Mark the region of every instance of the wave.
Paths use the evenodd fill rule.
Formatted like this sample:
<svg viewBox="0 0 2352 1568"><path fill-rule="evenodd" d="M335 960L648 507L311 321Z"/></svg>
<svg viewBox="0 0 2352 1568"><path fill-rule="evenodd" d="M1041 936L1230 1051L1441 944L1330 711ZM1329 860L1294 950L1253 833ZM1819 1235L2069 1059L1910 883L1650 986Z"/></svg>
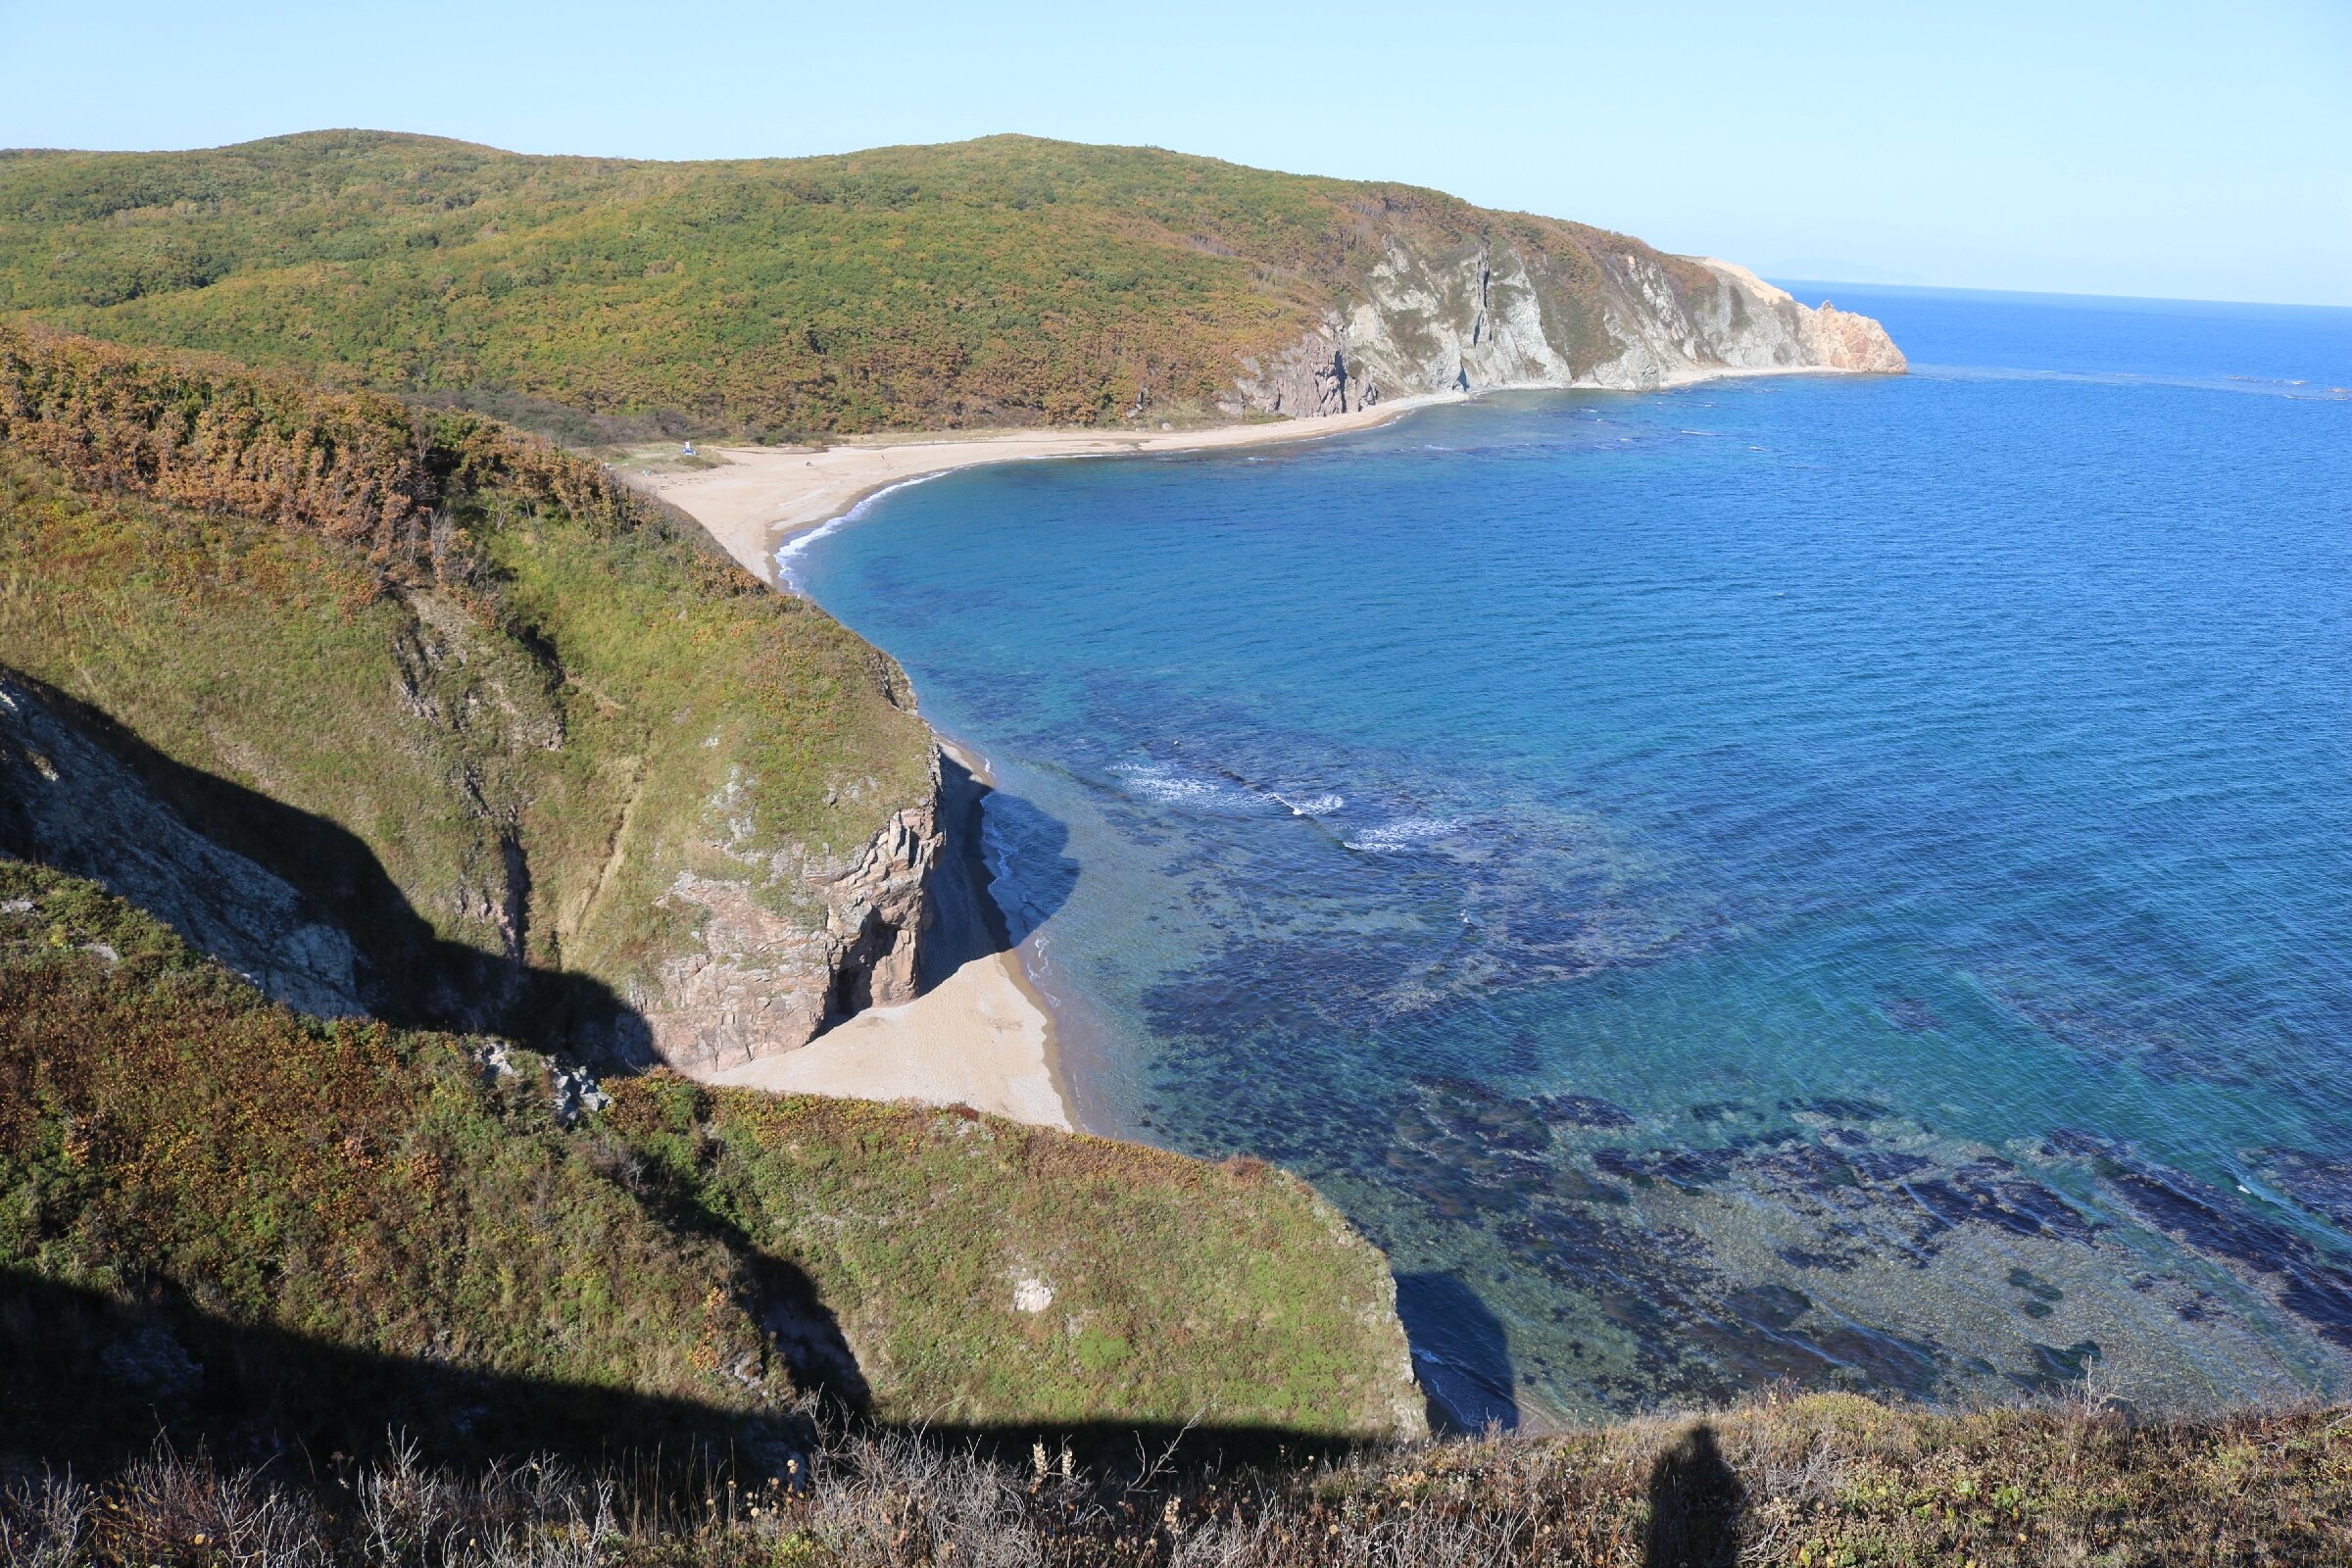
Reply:
<svg viewBox="0 0 2352 1568"><path fill-rule="evenodd" d="M780 544L773 556L779 585L796 593L805 592L793 564L808 548L853 522L862 519L873 506L892 494L939 477L950 470L944 469L907 477L888 484L863 496L850 508L814 527L793 535Z"/></svg>
<svg viewBox="0 0 2352 1568"><path fill-rule="evenodd" d="M1256 804L1259 796L1239 784L1187 771L1159 760L1113 763L1108 771L1122 780L1127 794L1158 804L1201 808Z"/></svg>
<svg viewBox="0 0 2352 1568"><path fill-rule="evenodd" d="M1303 797L1295 801L1277 791L1268 791L1272 798L1290 810L1294 816L1308 817L1319 817L1336 813L1345 808L1345 798L1337 794L1321 794Z"/></svg>
<svg viewBox="0 0 2352 1568"><path fill-rule="evenodd" d="M1916 377L1954 380L2019 380L2135 387L2159 387L2223 391L2302 401L2343 401L2352 396L2352 389L2338 386L2313 387L2308 380L2236 374L2205 376L2121 371L2079 371L2002 367L1913 365L1911 373Z"/></svg>
<svg viewBox="0 0 2352 1568"><path fill-rule="evenodd" d="M1466 826L1460 819L1429 816L1408 816L1376 826L1351 839L1344 840L1346 847L1362 853L1377 854L1408 853L1419 847L1459 833Z"/></svg>
<svg viewBox="0 0 2352 1568"><path fill-rule="evenodd" d="M1228 812L1258 812L1273 805L1297 818L1319 819L1345 809L1347 797L1327 791L1295 795L1256 783L1223 768L1196 772L1159 760L1113 763L1107 770L1119 779L1125 794L1160 805Z"/></svg>

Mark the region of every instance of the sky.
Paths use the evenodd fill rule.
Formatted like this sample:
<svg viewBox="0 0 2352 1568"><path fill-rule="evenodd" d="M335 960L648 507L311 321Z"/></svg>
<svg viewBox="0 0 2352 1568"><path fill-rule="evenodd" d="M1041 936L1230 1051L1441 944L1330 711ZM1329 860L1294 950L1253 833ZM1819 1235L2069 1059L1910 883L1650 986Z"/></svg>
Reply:
<svg viewBox="0 0 2352 1568"><path fill-rule="evenodd" d="M1433 185L1484 205L1565 217L1634 233L1669 251L1726 257L1777 277L2352 306L2352 0L2236 0L2230 4L1878 0L1872 4L1538 4L1159 5L702 4L665 7L428 0L409 4L0 0L0 146L143 149L208 146L325 126L421 131L522 151L676 159L802 155L1015 131L1094 142L1150 144L1285 171Z"/></svg>

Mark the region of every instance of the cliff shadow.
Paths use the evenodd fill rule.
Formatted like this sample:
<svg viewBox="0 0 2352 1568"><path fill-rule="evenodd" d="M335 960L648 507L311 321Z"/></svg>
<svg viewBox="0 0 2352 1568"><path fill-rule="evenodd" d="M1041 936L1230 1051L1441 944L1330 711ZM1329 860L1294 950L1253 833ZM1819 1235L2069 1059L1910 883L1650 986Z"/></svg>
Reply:
<svg viewBox="0 0 2352 1568"><path fill-rule="evenodd" d="M1376 1444L1270 1425L1117 1421L888 1424L826 1398L730 1406L612 1387L491 1372L437 1355L401 1355L352 1348L210 1311L168 1281L111 1293L56 1282L21 1268L0 1267L0 1478L68 1465L92 1480L148 1456L159 1440L235 1466L270 1463L280 1480L331 1489L348 1479L350 1464L382 1456L397 1434L429 1465L460 1467L542 1457L699 1494L728 1473L760 1484L802 1473L826 1430L912 1435L945 1449L970 1448L1025 1469L1040 1446L1056 1458L1065 1446L1090 1475L1114 1488L1204 1467L1283 1465L1376 1447Z"/></svg>
<svg viewBox="0 0 2352 1568"><path fill-rule="evenodd" d="M252 979L267 995L300 1010L330 1014L363 1011L400 1027L503 1033L542 1052L650 1055L651 1027L619 995L588 975L534 967L516 954L499 954L443 939L411 903L367 843L335 821L173 759L100 709L0 665L0 850L98 883L172 926L190 946ZM502 839L500 846L512 897L526 900L530 873L522 845ZM352 963L343 971L328 933L349 944ZM515 947L520 949L524 911L515 912Z"/></svg>
<svg viewBox="0 0 2352 1568"><path fill-rule="evenodd" d="M1444 1435L1475 1435L1489 1431L1515 1432L1520 1420L1506 1328L1475 1291L1454 1275L1442 1273L1397 1273L1397 1314L1405 1330L1415 1369L1425 1395L1431 1431Z"/></svg>
<svg viewBox="0 0 2352 1568"><path fill-rule="evenodd" d="M860 1421L871 1414L871 1392L852 1347L813 1280L796 1263L761 1247L739 1222L706 1202L696 1190L664 1166L649 1161L638 1168L631 1186L638 1202L672 1232L702 1236L717 1242L750 1273L759 1304L759 1320L791 1371L796 1388L820 1396L833 1408Z"/></svg>
<svg viewBox="0 0 2352 1568"><path fill-rule="evenodd" d="M1080 867L1064 853L1070 837L1066 825L1028 801L997 789L943 748L941 754L941 814L945 842L927 883L937 920L924 945L921 984L926 991L973 960L1012 950L1059 910L1076 886ZM1019 868L1017 886L997 881L987 862L986 841L993 838Z"/></svg>
<svg viewBox="0 0 2352 1568"><path fill-rule="evenodd" d="M1740 1527L1746 1504L1746 1489L1723 1456L1712 1426L1697 1424L1655 1461L1647 1489L1648 1515L1642 1568L1732 1568L1740 1559Z"/></svg>
<svg viewBox="0 0 2352 1568"><path fill-rule="evenodd" d="M202 1307L173 1283L151 1282L117 1295L65 1284L7 1267L0 1281L0 1466L61 1464L102 1469L141 1456L160 1438L241 1464L300 1453L313 1463L380 1453L394 1430L408 1436L433 1464L472 1464L503 1455L545 1454L592 1467L612 1464L630 1452L662 1450L679 1462L729 1449L778 1464L807 1450L813 1434L807 1417L787 1408L731 1410L618 1389L485 1372L451 1360L374 1352L229 1318Z"/></svg>

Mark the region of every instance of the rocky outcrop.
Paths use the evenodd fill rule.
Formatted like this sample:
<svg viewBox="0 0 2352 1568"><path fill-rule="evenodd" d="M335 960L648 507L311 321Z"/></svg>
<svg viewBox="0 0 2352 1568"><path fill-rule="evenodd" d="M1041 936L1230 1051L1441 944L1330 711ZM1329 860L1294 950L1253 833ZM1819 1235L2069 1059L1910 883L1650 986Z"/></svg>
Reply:
<svg viewBox="0 0 2352 1568"><path fill-rule="evenodd" d="M1351 376L1347 358L1345 324L1333 316L1321 331L1305 335L1288 351L1262 363L1260 356L1246 357L1237 386L1244 405L1251 410L1294 417L1317 417L1360 411L1379 402L1378 386L1366 376Z"/></svg>
<svg viewBox="0 0 2352 1568"><path fill-rule="evenodd" d="M627 1000L650 1031L652 1054L685 1072L730 1066L800 1048L834 1021L870 1006L890 1006L912 1001L918 989L922 942L933 915L925 888L942 847L936 756L931 798L896 811L857 855L841 859L798 846L764 856L747 855L723 827L705 848L729 874L678 873L662 902L696 921L696 936L687 950L662 961L652 982L629 986ZM731 801L712 803L723 823Z"/></svg>
<svg viewBox="0 0 2352 1568"><path fill-rule="evenodd" d="M1817 363L1831 368L1860 372L1899 374L1907 372L1907 360L1876 318L1840 311L1827 301L1809 313L1807 324L1814 340Z"/></svg>
<svg viewBox="0 0 2352 1568"><path fill-rule="evenodd" d="M340 1017L364 1011L359 961L351 940L291 885L246 857L226 849L198 833L130 765L95 738L91 720L72 712L71 706L0 671L0 854L38 860L101 885L172 925L190 945L245 976L272 999L313 1014Z"/></svg>
<svg viewBox="0 0 2352 1568"><path fill-rule="evenodd" d="M1809 308L1742 268L1716 260L1665 257L1621 236L1532 220L1525 232L1505 239L1433 245L1400 229L1388 237L1345 312L1335 311L1283 354L1244 359L1225 411L1311 417L1353 412L1390 396L1514 387L1656 388L1719 374L1809 370L1903 373L1906 360L1877 320L1828 306Z"/></svg>

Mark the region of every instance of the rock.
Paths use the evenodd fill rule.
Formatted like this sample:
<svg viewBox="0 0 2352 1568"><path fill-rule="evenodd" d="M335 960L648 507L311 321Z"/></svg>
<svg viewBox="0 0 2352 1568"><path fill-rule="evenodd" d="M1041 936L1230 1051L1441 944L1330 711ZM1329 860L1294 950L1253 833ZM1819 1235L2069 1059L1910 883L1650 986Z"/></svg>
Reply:
<svg viewBox="0 0 2352 1568"><path fill-rule="evenodd" d="M627 1000L646 1020L654 1055L681 1071L728 1067L800 1048L830 1021L871 1007L912 1002L918 990L921 942L932 915L925 886L941 849L938 760L934 756L930 799L897 811L847 863L816 857L774 856L728 877L680 871L662 902L701 910L695 943L659 965L654 984L632 988ZM730 846L713 843L714 860Z"/></svg>
<svg viewBox="0 0 2352 1568"><path fill-rule="evenodd" d="M1055 1293L1044 1282L1034 1278L1023 1278L1016 1283L1012 1298L1013 1309L1032 1315L1042 1313L1053 1305Z"/></svg>
<svg viewBox="0 0 2352 1568"><path fill-rule="evenodd" d="M347 1016L365 1011L356 952L347 936L296 889L260 864L200 835L126 762L110 751L64 701L39 694L30 682L0 674L0 852L44 862L70 874L91 878L170 925L191 946L248 978L271 999L320 1016Z"/></svg>
<svg viewBox="0 0 2352 1568"><path fill-rule="evenodd" d="M586 1068L574 1065L551 1064L550 1083L553 1114L561 1126L571 1127L582 1114L603 1110L612 1103L610 1097L603 1092L597 1080Z"/></svg>
<svg viewBox="0 0 2352 1568"><path fill-rule="evenodd" d="M1238 382L1243 408L1297 417L1318 417L1359 411L1378 403L1379 391L1370 379L1351 368L1347 354L1347 327L1335 317L1328 319L1321 330L1305 334L1291 348L1267 366L1254 357L1244 361L1245 373Z"/></svg>
<svg viewBox="0 0 2352 1568"><path fill-rule="evenodd" d="M1827 301L1809 313L1817 363L1830 368L1849 371L1898 374L1907 372L1907 360L1875 318L1838 310Z"/></svg>
<svg viewBox="0 0 2352 1568"><path fill-rule="evenodd" d="M1724 372L1814 369L1901 374L1908 366L1878 321L1826 305L1811 310L1742 268L1715 260L1661 257L1585 230L1586 238L1550 233L1544 245L1480 242L1446 255L1392 235L1368 275L1368 287L1344 318L1335 314L1278 357L1244 359L1225 412L1317 417L1358 411L1378 403L1382 388L1411 394L1505 387L1652 388ZM1570 287L1557 279L1570 251L1598 277Z"/></svg>

